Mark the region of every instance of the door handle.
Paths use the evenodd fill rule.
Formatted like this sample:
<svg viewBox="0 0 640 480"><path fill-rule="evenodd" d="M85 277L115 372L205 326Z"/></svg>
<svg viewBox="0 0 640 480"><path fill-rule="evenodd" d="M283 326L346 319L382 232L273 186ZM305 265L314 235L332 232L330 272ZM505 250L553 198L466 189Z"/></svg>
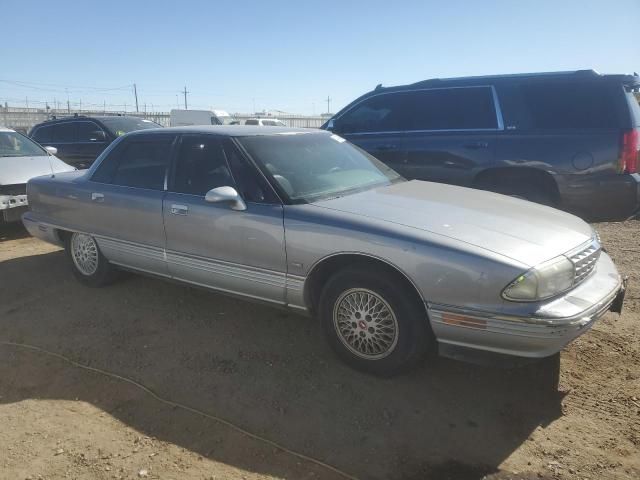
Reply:
<svg viewBox="0 0 640 480"><path fill-rule="evenodd" d="M472 149L480 149L487 148L489 147L489 143L485 141L479 141L475 142L471 142L464 145L465 148Z"/></svg>
<svg viewBox="0 0 640 480"><path fill-rule="evenodd" d="M104 195L101 193L97 193L95 192L91 194L91 200L97 202L103 202L104 200Z"/></svg>
<svg viewBox="0 0 640 480"><path fill-rule="evenodd" d="M381 151L385 151L397 149L397 145L391 144L383 144L385 145L380 145L376 147L376 150Z"/></svg>
<svg viewBox="0 0 640 480"><path fill-rule="evenodd" d="M188 213L188 206L184 205L175 204L171 204L170 210L171 214L178 215L187 215Z"/></svg>

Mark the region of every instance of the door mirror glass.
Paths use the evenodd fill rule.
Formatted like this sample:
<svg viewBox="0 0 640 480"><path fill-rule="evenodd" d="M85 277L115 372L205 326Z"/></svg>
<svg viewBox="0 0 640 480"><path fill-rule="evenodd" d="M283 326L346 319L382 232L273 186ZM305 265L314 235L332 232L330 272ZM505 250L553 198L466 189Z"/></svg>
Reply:
<svg viewBox="0 0 640 480"><path fill-rule="evenodd" d="M231 209L241 211L246 210L246 204L234 188L229 186L222 186L209 190L205 196L205 201L212 203L228 203L231 205Z"/></svg>
<svg viewBox="0 0 640 480"><path fill-rule="evenodd" d="M330 131L335 131L336 126L335 125L335 121L333 118L329 120L327 124L327 130Z"/></svg>
<svg viewBox="0 0 640 480"><path fill-rule="evenodd" d="M99 143L107 141L106 140L106 136L104 131L101 130L91 131L89 138L90 142L95 142Z"/></svg>
<svg viewBox="0 0 640 480"><path fill-rule="evenodd" d="M51 155L56 155L58 151L56 147L50 146L44 146L45 150Z"/></svg>

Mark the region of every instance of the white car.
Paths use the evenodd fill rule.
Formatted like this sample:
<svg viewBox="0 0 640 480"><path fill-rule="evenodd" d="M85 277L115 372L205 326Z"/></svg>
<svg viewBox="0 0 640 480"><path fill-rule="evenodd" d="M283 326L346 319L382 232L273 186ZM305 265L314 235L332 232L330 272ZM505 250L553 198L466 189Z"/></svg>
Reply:
<svg viewBox="0 0 640 480"><path fill-rule="evenodd" d="M247 119L245 122L245 125L262 126L271 126L286 127L287 125L283 122L275 118L255 118L251 119Z"/></svg>
<svg viewBox="0 0 640 480"><path fill-rule="evenodd" d="M29 179L37 176L77 170L70 166L54 156L57 151L54 147L42 147L27 137L10 129L0 127L0 223L19 221L22 215L28 208L28 204L26 192L26 185Z"/></svg>

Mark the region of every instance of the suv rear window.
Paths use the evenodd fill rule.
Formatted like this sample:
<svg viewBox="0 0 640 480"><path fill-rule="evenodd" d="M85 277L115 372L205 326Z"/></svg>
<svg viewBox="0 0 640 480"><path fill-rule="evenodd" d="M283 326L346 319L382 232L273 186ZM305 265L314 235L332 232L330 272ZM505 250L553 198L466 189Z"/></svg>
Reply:
<svg viewBox="0 0 640 480"><path fill-rule="evenodd" d="M511 86L505 88L505 98L501 97L501 101L505 101L508 110L512 111L515 117L508 122L517 128L532 129L606 129L619 127L620 121L617 108L616 91L612 85L594 82L587 83L569 82L555 83L538 81Z"/></svg>

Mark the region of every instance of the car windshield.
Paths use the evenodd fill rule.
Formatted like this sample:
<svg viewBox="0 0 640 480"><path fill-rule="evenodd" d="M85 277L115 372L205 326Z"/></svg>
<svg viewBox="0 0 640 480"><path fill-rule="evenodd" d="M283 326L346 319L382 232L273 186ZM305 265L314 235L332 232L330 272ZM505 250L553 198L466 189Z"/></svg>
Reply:
<svg viewBox="0 0 640 480"><path fill-rule="evenodd" d="M43 156L48 155L46 151L36 143L23 135L16 132L12 132L0 131L0 157L10 157L33 156Z"/></svg>
<svg viewBox="0 0 640 480"><path fill-rule="evenodd" d="M121 117L113 116L115 117L100 118L100 120L115 136L120 136L133 131L154 128L160 128L160 125L150 120L132 117Z"/></svg>
<svg viewBox="0 0 640 480"><path fill-rule="evenodd" d="M288 133L282 134L241 137L239 141L268 177L278 185L292 203L305 203L342 196L404 180L399 174L362 150L336 135L312 133Z"/></svg>

